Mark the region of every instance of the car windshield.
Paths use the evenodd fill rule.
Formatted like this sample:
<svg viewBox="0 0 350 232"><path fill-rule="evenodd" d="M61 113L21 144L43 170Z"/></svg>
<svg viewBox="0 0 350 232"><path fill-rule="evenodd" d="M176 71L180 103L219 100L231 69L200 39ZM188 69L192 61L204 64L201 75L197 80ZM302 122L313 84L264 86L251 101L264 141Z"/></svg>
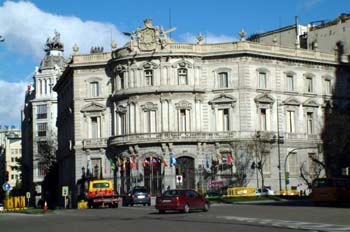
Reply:
<svg viewBox="0 0 350 232"><path fill-rule="evenodd" d="M133 190L134 194L135 192L142 193L147 193L148 192L147 189L143 188L137 188Z"/></svg>
<svg viewBox="0 0 350 232"><path fill-rule="evenodd" d="M109 183L94 183L93 186L93 188L109 188Z"/></svg>
<svg viewBox="0 0 350 232"><path fill-rule="evenodd" d="M164 192L163 195L163 196L170 197L177 196L181 196L183 192L183 190L168 190Z"/></svg>

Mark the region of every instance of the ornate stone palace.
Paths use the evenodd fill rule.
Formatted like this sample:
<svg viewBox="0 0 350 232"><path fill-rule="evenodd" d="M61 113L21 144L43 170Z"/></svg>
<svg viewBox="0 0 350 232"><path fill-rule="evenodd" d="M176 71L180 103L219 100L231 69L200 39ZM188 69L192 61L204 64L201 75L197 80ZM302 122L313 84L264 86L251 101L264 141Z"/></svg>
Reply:
<svg viewBox="0 0 350 232"><path fill-rule="evenodd" d="M137 185L146 185L154 195L167 188L194 188L204 191L214 187L236 186L244 183L250 186L261 186L261 176L256 167L261 167L264 178L264 185L276 190L285 188L285 172L289 172L290 182L288 188L301 184L300 167L305 166L309 170L312 163L310 157L320 156L321 150L317 149L321 142L320 135L323 126L324 110L336 100L338 104L348 104L350 83L346 72L349 62L347 57L336 54L303 49L296 44L294 48L281 47L276 44L266 45L244 40L244 32L241 41L211 44L204 43L200 35L197 43L179 43L172 40L167 34L175 29L164 30L152 25L152 20L145 20L144 27L130 34L130 41L123 47L118 48L113 43L111 52L96 51L90 54L79 54L79 46L74 46L75 53L54 88L58 95L58 159L60 174L60 186L70 186L73 202L80 196L78 181L89 176L114 179L117 191L122 193ZM265 143L261 151L251 148L259 143ZM334 93L335 85L343 86Z"/></svg>

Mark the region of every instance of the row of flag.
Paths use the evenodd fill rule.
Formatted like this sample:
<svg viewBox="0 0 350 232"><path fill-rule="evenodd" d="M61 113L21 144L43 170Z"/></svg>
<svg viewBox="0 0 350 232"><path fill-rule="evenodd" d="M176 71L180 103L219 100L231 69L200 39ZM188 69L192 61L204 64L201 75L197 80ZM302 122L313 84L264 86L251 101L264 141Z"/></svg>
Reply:
<svg viewBox="0 0 350 232"><path fill-rule="evenodd" d="M125 171L127 167L128 166L130 170L136 169L137 171L139 168L139 162L140 160L143 167L150 166L158 166L163 165L163 167L167 167L168 165L164 156L150 156L146 158L145 155L141 156L140 159L134 154L130 157L118 158L115 163L111 161L111 165L112 169L115 169L116 167ZM218 164L222 163L225 164L232 164L234 160L233 156L230 154L217 154L216 156L215 163ZM170 167L178 166L178 163L176 159L172 153L171 152L169 161ZM215 158L211 157L211 163L208 158L207 156L205 166L206 168L210 168L210 166L214 164L214 159Z"/></svg>

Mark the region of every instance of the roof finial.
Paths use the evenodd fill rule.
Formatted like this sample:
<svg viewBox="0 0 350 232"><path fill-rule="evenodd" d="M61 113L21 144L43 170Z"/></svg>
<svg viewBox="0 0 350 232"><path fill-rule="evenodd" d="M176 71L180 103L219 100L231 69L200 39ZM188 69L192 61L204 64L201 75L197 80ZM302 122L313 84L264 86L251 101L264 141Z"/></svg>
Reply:
<svg viewBox="0 0 350 232"><path fill-rule="evenodd" d="M243 28L242 28L240 32L239 31L240 39L241 41L245 41L246 32L245 32Z"/></svg>

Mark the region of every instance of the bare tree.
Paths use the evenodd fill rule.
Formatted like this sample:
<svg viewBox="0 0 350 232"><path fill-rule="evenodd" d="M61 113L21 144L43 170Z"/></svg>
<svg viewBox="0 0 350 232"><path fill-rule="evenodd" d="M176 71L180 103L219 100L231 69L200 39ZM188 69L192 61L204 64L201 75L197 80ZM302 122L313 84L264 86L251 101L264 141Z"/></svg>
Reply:
<svg viewBox="0 0 350 232"><path fill-rule="evenodd" d="M49 171L56 161L57 140L57 138L56 133L52 132L49 132L49 135L46 140L40 141L37 144L37 155L34 159L39 162L44 170L46 175Z"/></svg>
<svg viewBox="0 0 350 232"><path fill-rule="evenodd" d="M324 175L326 168L326 167L325 163L320 160L318 156L314 155L310 155L309 158L309 160L311 163L308 167L307 160L302 163L300 167L300 173L301 177L309 188L311 188L312 181L316 178L318 178Z"/></svg>
<svg viewBox="0 0 350 232"><path fill-rule="evenodd" d="M272 146L272 134L267 132L263 132L257 131L254 136L253 136L251 141L249 145L248 143L248 148L252 154L253 158L253 163L252 167L256 169L259 173L261 178L261 186L263 187L265 186L264 181L264 166L271 152Z"/></svg>
<svg viewBox="0 0 350 232"><path fill-rule="evenodd" d="M238 187L239 186L245 186L247 185L252 174L251 163L253 159L253 156L250 150L250 145L245 142L241 142L238 144L230 144L233 148L233 162L235 169L235 173L234 171L233 175L236 179Z"/></svg>

